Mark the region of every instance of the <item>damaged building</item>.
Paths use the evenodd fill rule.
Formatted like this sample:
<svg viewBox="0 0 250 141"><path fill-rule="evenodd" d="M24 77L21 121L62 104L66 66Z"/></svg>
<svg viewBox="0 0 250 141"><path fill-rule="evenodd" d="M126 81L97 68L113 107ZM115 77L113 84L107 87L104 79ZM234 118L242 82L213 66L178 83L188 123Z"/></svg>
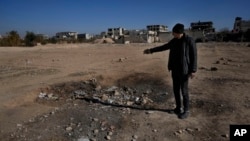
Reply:
<svg viewBox="0 0 250 141"><path fill-rule="evenodd" d="M221 37L221 41L228 41L245 42L249 42L250 40L250 20L244 20L240 17L236 17L235 20L233 27L232 32L228 33Z"/></svg>
<svg viewBox="0 0 250 141"><path fill-rule="evenodd" d="M215 28L213 26L213 22L211 21L207 21L203 22L199 21L198 22L194 22L190 23L190 28L186 32L189 36L193 37L193 38L196 42L200 42L211 41L216 40L215 37L216 39Z"/></svg>
<svg viewBox="0 0 250 141"><path fill-rule="evenodd" d="M149 25L145 27L148 29L134 30L127 30L123 28L119 27L120 28L108 28L108 30L105 36L106 37L112 38L116 43L150 43L159 42L162 40L164 40L165 42L166 38L164 36L165 34L163 33L167 33L167 26L163 25ZM163 38L161 40L160 36L161 37ZM163 36L161 36L162 34Z"/></svg>
<svg viewBox="0 0 250 141"><path fill-rule="evenodd" d="M242 20L242 18L240 17L236 17L235 20L233 29L233 33L246 32L249 30L250 30L250 20Z"/></svg>
<svg viewBox="0 0 250 141"><path fill-rule="evenodd" d="M166 42L164 41L168 39L165 37L168 33L167 34L168 28L168 27L164 25L147 25L147 32L148 30L147 37L147 41L148 43L161 42Z"/></svg>
<svg viewBox="0 0 250 141"><path fill-rule="evenodd" d="M118 39L119 37L124 35L125 28L120 27L116 28L108 28L107 34L109 38L110 37L114 39Z"/></svg>
<svg viewBox="0 0 250 141"><path fill-rule="evenodd" d="M201 31L202 31L206 33L215 32L215 28L213 26L213 22L211 21L202 22L198 21L200 22L192 22L190 25L190 30L194 31L198 31L196 30Z"/></svg>

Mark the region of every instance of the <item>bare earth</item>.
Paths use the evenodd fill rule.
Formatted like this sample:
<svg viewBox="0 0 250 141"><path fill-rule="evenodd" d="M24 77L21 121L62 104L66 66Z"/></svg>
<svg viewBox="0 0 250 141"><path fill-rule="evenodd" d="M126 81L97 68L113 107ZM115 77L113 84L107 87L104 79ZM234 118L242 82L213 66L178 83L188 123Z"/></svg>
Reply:
<svg viewBox="0 0 250 141"><path fill-rule="evenodd" d="M250 97L249 93L250 87L250 49L246 43L197 43L198 53L198 71L195 78L190 81L191 116L184 120L178 119L176 115L169 112L174 106L171 76L167 69L168 51L147 55L143 55L143 50L161 44L132 44L126 45L104 44L75 44L39 46L32 48L0 47L0 141L8 140L52 141L85 141L89 140L96 141L110 140L119 141L229 141L229 124L250 124Z"/></svg>

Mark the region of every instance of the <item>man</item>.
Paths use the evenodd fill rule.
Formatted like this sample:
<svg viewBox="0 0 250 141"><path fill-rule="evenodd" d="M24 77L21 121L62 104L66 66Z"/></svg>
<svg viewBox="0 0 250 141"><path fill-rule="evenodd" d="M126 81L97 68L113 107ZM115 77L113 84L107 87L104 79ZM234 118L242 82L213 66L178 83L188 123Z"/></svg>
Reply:
<svg viewBox="0 0 250 141"><path fill-rule="evenodd" d="M197 51L196 46L192 38L188 36L184 33L184 25L179 23L177 23L173 28L173 36L175 37L166 44L153 48L144 50L144 54L151 54L155 52L159 52L167 50L170 50L169 55L168 68L170 72L171 70L172 76L173 84L173 88L176 104L176 108L172 111L174 111L174 113L178 115L178 118L183 119L187 118L189 115L189 102L188 83L189 77L193 78L197 69ZM183 105L184 110L182 113L182 106ZM182 96L183 101L181 101L181 94Z"/></svg>

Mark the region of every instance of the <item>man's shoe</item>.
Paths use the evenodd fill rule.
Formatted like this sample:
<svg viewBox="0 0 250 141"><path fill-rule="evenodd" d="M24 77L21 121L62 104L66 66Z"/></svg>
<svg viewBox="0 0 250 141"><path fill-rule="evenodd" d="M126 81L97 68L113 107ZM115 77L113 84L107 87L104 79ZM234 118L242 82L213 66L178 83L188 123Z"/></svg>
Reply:
<svg viewBox="0 0 250 141"><path fill-rule="evenodd" d="M182 119L186 119L189 115L189 111L185 111L177 116L179 117L177 118Z"/></svg>
<svg viewBox="0 0 250 141"><path fill-rule="evenodd" d="M179 115L181 113L181 109L177 108L175 108L175 109L170 111L171 114L174 114Z"/></svg>

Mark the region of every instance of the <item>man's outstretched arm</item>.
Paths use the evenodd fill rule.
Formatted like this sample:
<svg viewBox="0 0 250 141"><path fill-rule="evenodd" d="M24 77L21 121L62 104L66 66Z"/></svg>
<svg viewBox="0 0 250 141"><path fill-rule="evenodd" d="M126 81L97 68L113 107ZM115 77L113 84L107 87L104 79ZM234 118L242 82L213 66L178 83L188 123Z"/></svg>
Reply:
<svg viewBox="0 0 250 141"><path fill-rule="evenodd" d="M155 52L159 52L164 51L170 49L171 45L170 41L169 43L165 44L161 46L159 46L149 49L144 50L144 54L151 54Z"/></svg>

